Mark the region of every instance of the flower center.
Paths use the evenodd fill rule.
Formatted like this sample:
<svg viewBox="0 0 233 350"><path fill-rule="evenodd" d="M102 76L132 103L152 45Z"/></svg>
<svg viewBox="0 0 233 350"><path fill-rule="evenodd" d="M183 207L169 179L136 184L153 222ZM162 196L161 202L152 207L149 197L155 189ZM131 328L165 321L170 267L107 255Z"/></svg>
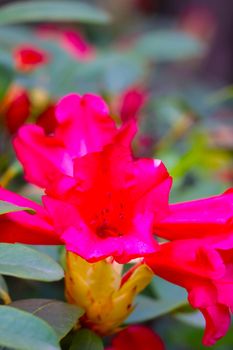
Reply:
<svg viewBox="0 0 233 350"><path fill-rule="evenodd" d="M104 239L110 237L118 237L122 236L122 233L117 230L116 228L109 225L105 225L105 224L98 227L97 226L96 232L98 236L99 237Z"/></svg>

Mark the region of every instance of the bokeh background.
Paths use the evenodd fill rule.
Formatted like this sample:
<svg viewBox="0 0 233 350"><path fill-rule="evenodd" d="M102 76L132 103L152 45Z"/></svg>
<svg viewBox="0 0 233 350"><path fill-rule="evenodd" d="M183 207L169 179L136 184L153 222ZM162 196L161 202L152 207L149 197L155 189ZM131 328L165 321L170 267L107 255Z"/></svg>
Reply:
<svg viewBox="0 0 233 350"><path fill-rule="evenodd" d="M1 17L1 7L18 1L2 1L0 3L0 184L33 198L39 198L38 189L25 183L19 166L15 159L10 141L20 125L26 122L36 122L42 125L52 123L56 101L62 96L70 92L94 92L102 95L109 104L113 118L120 124L133 117L137 117L139 124L139 132L134 143L135 156L156 157L162 159L174 179L174 183L171 195L171 202L189 200L220 193L233 184L233 2L226 0L92 0L86 2L109 13L111 20L107 23L98 23L94 21L54 20L52 11L50 19L30 21L30 12L26 20L16 21ZM168 350L191 350L202 349L201 340L203 329L203 322L198 313L194 313L183 303L185 296L179 288L172 290L170 286L163 286L168 291L164 298L173 301L173 312L148 323L162 336ZM8 282L14 298L33 297L38 296L63 298L62 285L58 284L43 286L39 283L19 281L9 277ZM15 50L22 45L33 46L46 52L48 59L46 63L33 69L23 71L17 64L15 57ZM233 336L230 332L227 337L212 349L231 350L233 345ZM160 298L156 284L145 291L146 297ZM46 248L48 253L58 258L60 249ZM139 311L146 314L149 304Z"/></svg>

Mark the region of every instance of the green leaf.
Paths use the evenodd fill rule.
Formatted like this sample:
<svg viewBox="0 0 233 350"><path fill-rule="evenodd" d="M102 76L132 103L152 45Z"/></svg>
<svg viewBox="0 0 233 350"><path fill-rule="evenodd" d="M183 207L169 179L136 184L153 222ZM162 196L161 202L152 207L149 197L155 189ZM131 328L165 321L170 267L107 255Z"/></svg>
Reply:
<svg viewBox="0 0 233 350"><path fill-rule="evenodd" d="M137 43L134 49L136 53L148 59L159 61L172 61L176 60L192 58L193 56L197 56L203 54L203 46L201 42L197 39L181 31L177 31L173 29L174 30L162 30L154 31L147 33L140 38Z"/></svg>
<svg viewBox="0 0 233 350"><path fill-rule="evenodd" d="M19 45L25 42L29 42L33 43L37 45L40 45L41 41L34 35L32 31L27 28L24 27L19 25L20 26L4 26L0 27L0 38L1 54L4 53L8 53L10 56L12 61L12 49L17 45ZM11 64L13 67L13 60Z"/></svg>
<svg viewBox="0 0 233 350"><path fill-rule="evenodd" d="M69 350L103 350L104 348L103 343L100 337L99 337L94 333L91 331L87 329L83 329L76 333L76 334L73 339L71 346Z"/></svg>
<svg viewBox="0 0 233 350"><path fill-rule="evenodd" d="M66 303L61 301L46 299L28 299L16 301L10 304L12 306L31 313L41 318L51 325L56 332L59 339L60 340L74 327L80 317L83 315L84 311L80 308Z"/></svg>
<svg viewBox="0 0 233 350"><path fill-rule="evenodd" d="M23 211L27 211L32 212L34 211L30 208L22 207L11 204L7 202L1 201L0 202L0 215L1 215L12 212Z"/></svg>
<svg viewBox="0 0 233 350"><path fill-rule="evenodd" d="M12 307L8 306L0 306L0 345L8 347L19 350L56 350L60 349L57 337L55 333L51 327L44 321L24 311L18 310Z"/></svg>
<svg viewBox="0 0 233 350"><path fill-rule="evenodd" d="M157 300L140 294L136 299L136 306L134 311L129 317L125 323L134 323L143 322L162 316L166 314L174 311L187 304L187 294L185 290L162 279L156 276L152 281L151 285L152 289L157 296Z"/></svg>
<svg viewBox="0 0 233 350"><path fill-rule="evenodd" d="M213 105L217 104L218 105L225 102L230 100L231 102L233 99L233 88L232 84L214 92L208 96L207 101L208 104Z"/></svg>
<svg viewBox="0 0 233 350"><path fill-rule="evenodd" d="M0 246L0 274L6 275L29 279L44 281L54 281L59 280L64 277L64 272L62 268L53 260L48 256L35 250L23 245L17 244L10 244L2 243Z"/></svg>
<svg viewBox="0 0 233 350"><path fill-rule="evenodd" d="M127 324L144 322L150 320L151 320L164 315L170 312L171 310L170 306L168 305L167 304L165 300L163 301L164 300L157 301L152 298L144 296L145 295L139 295L136 299L136 306L134 311L133 312L126 321Z"/></svg>
<svg viewBox="0 0 233 350"><path fill-rule="evenodd" d="M182 313L178 313L174 315L175 318L180 321L195 327L200 328L205 328L205 321L200 311L194 311L196 312Z"/></svg>
<svg viewBox="0 0 233 350"><path fill-rule="evenodd" d="M85 87L86 93L89 89L93 90L93 88L97 91L101 90L114 93L118 93L125 89L134 84L138 81L143 78L145 71L144 62L135 55L131 53L122 53L111 51L103 52L93 61L80 64L79 66L76 64L77 69L72 71L76 79L76 85L81 85Z"/></svg>
<svg viewBox="0 0 233 350"><path fill-rule="evenodd" d="M63 245L59 246L60 245L28 245L29 247L49 256L54 260L59 263L60 263L61 259L61 252L63 252L63 248L66 251Z"/></svg>
<svg viewBox="0 0 233 350"><path fill-rule="evenodd" d="M77 21L81 23L87 23L104 24L109 22L110 18L108 14L104 11L83 2L67 1L47 1L24 1L2 6L0 10L0 25L20 23L54 21L58 22L59 21L65 22L66 21Z"/></svg>
<svg viewBox="0 0 233 350"><path fill-rule="evenodd" d="M3 52L0 52L0 77L1 75L0 84L0 99L2 100L9 86L13 79L13 71L6 67L10 65L10 58L6 57Z"/></svg>
<svg viewBox="0 0 233 350"><path fill-rule="evenodd" d="M187 293L185 289L180 287L165 280L157 276L155 276L151 282L151 286L153 290L155 295L157 295L160 299L165 300L171 304L171 303L176 304L182 304L182 305L187 303Z"/></svg>

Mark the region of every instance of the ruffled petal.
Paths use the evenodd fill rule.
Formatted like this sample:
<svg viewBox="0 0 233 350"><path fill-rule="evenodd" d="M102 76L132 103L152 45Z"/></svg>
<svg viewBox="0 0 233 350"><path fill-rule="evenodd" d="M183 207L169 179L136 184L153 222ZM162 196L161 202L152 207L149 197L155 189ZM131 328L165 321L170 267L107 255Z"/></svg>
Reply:
<svg viewBox="0 0 233 350"><path fill-rule="evenodd" d="M167 217L160 221L155 223L156 233L162 237L171 240L176 240L178 239L203 237L217 235L232 232L233 228L233 189L232 189L220 195L204 199L170 205L170 212Z"/></svg>
<svg viewBox="0 0 233 350"><path fill-rule="evenodd" d="M194 308L198 308L203 314L206 320L206 328L203 343L208 346L213 344L226 333L230 323L230 307L232 307L232 299L231 295L232 289L232 284L226 279L227 275L227 259L223 256L210 245L208 246L205 240L195 239L188 239L190 240L175 241L163 244L158 252L145 259L150 268L158 275L172 283L176 284L184 288L188 291L188 299L190 303Z"/></svg>
<svg viewBox="0 0 233 350"><path fill-rule="evenodd" d="M22 207L26 207L31 209L36 212L32 214L25 211L14 212L5 214L0 216L0 242L12 243L39 244L61 244L61 241L50 222L44 209L37 204L29 200L2 188L0 188L0 200Z"/></svg>
<svg viewBox="0 0 233 350"><path fill-rule="evenodd" d="M231 320L230 312L228 307L218 304L220 305L212 306L207 308L201 309L201 311L206 321L206 326L204 335L203 340L203 344L206 346L211 346L215 344L217 340L218 340L224 336L228 330L230 326Z"/></svg>
<svg viewBox="0 0 233 350"><path fill-rule="evenodd" d="M60 179L61 174L72 175L73 171L73 164L71 158L63 146L62 142L57 138L46 136L43 129L41 127L34 125L26 125L20 129L13 142L17 156L24 168L25 176L28 181L43 188L49 187L50 183Z"/></svg>
<svg viewBox="0 0 233 350"><path fill-rule="evenodd" d="M148 237L140 235L136 232L120 237L113 237L101 238L97 236L95 232L91 231L89 227L80 219L79 226L77 222L75 227L71 227L67 228L62 235L62 239L66 245L67 250L71 251L79 255L84 259L90 262L96 262L112 255L116 261L120 263L126 263L135 258L140 257L154 253L158 248L156 242L151 235Z"/></svg>
<svg viewBox="0 0 233 350"><path fill-rule="evenodd" d="M58 138L63 140L72 157L77 157L82 156L90 152L100 151L103 147L105 145L111 142L117 131L115 124L112 118L110 117L108 108L103 99L95 95L87 94L82 97L76 94L70 94L61 99L56 108L56 114L59 125L57 128L55 133Z"/></svg>

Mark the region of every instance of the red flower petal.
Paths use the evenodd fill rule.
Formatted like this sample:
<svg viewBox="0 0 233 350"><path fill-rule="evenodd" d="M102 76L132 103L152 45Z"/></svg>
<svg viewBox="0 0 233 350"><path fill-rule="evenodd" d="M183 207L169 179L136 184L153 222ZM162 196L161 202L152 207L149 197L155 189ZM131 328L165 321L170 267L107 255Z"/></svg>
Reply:
<svg viewBox="0 0 233 350"><path fill-rule="evenodd" d="M15 64L16 68L22 72L29 71L36 69L36 68L45 64L48 63L49 59L49 55L44 51L38 48L31 45L21 45L23 46L16 47L13 53L13 57Z"/></svg>
<svg viewBox="0 0 233 350"><path fill-rule="evenodd" d="M148 327L136 325L134 326L130 326L117 334L113 339L112 344L112 349L115 350L133 350L131 349L138 350L165 350L165 346L159 336L155 333Z"/></svg>

